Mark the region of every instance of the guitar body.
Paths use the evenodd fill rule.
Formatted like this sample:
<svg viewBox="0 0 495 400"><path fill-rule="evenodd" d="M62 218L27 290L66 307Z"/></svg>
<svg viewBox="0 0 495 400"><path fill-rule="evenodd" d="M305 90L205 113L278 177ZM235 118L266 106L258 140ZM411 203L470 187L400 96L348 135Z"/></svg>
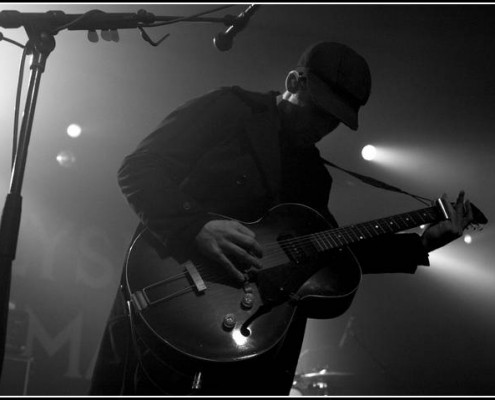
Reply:
<svg viewBox="0 0 495 400"><path fill-rule="evenodd" d="M131 323L140 351L142 365L156 383L165 372L168 380L167 386L174 387L177 394L188 394L195 374L201 370L219 374L226 370L263 361L277 352L291 324L297 308L311 318L332 318L345 312L351 303L361 278L361 270L351 252L345 247L321 254L310 251L315 245L307 242L304 236L330 228L323 217L311 208L296 204L283 204L273 208L259 221L243 224L255 232L257 240L263 248L262 270L251 269L249 284L237 284L223 268L197 254L189 254L188 259L180 260L167 254L146 229L139 233L131 246L125 265L126 291L132 305Z"/></svg>
<svg viewBox="0 0 495 400"><path fill-rule="evenodd" d="M246 268L246 284L235 283L226 270L196 253L171 256L146 228L139 233L129 249L125 267L125 291L131 305L130 312L132 335L142 368L161 394L181 395L206 393L199 390L201 379L216 395L225 384L225 376L241 378L244 393L249 391L249 377L253 370L271 359L280 349L297 311L311 318L333 318L345 312L351 304L361 278L361 270L348 245L385 234L391 234L425 224L438 222L448 218L442 198L434 206L411 212L341 228L331 228L323 217L311 208L298 204L282 204L273 208L260 220L244 224L254 231L263 250L262 269ZM488 219L472 204L474 224L486 224Z"/></svg>

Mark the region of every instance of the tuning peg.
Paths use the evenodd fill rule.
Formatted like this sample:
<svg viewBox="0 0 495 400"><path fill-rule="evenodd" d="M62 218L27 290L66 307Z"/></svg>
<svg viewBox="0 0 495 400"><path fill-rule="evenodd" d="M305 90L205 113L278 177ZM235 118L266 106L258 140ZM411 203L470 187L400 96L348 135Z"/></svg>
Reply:
<svg viewBox="0 0 495 400"><path fill-rule="evenodd" d="M97 43L99 40L99 38L97 32L94 30L89 30L87 36L89 41L93 43Z"/></svg>
<svg viewBox="0 0 495 400"><path fill-rule="evenodd" d="M101 38L106 41L110 41L112 40L111 31L109 30L101 30Z"/></svg>
<svg viewBox="0 0 495 400"><path fill-rule="evenodd" d="M119 42L120 38L119 39L119 34L117 30L111 30L110 32L111 36L111 40L115 42Z"/></svg>

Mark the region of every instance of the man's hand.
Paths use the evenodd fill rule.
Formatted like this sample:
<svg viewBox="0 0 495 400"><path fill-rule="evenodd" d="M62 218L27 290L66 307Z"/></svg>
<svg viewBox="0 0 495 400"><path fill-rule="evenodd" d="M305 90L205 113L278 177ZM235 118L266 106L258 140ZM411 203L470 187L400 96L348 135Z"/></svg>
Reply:
<svg viewBox="0 0 495 400"><path fill-rule="evenodd" d="M461 190L453 207L447 199L447 194L443 194L442 199L449 217L449 219L430 226L426 229L421 238L423 244L426 250L430 252L447 244L461 236L464 230L473 220L473 213L469 200L464 201L465 192Z"/></svg>
<svg viewBox="0 0 495 400"><path fill-rule="evenodd" d="M262 250L260 245L255 239L255 233L237 221L227 220L212 220L205 224L195 239L195 243L202 254L226 268L238 281L243 282L245 278L238 268L243 268L247 269L253 266L257 268L261 268L261 262L257 257L262 258Z"/></svg>

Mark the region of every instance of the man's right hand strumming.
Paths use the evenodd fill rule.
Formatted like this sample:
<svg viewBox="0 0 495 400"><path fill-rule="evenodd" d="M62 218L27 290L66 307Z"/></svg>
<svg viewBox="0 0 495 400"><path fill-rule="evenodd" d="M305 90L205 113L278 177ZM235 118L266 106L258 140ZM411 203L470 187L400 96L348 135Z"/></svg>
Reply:
<svg viewBox="0 0 495 400"><path fill-rule="evenodd" d="M261 268L261 263L259 259L262 257L262 250L260 245L255 238L255 233L237 221L229 220L212 220L205 224L195 239L196 246L203 255L216 262L217 262L233 275L237 281L243 282L246 279L241 270L251 268L249 267Z"/></svg>

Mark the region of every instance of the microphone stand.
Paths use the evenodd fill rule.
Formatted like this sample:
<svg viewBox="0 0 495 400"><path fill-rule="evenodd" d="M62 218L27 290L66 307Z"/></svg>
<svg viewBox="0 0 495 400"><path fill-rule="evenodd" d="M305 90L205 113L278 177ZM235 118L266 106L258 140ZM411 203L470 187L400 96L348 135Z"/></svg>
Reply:
<svg viewBox="0 0 495 400"><path fill-rule="evenodd" d="M108 14L94 9L91 15L67 15L62 12L50 12L43 14L20 13L16 11L0 11L0 26L11 28L24 27L28 36L27 53L32 55L30 79L15 157L12 167L10 186L5 202L0 223L0 378L2 375L5 353L11 281L12 275L12 265L15 258L20 225L22 205L22 197L21 192L26 164L29 144L42 74L45 70L48 57L55 48L55 41L54 37L61 29L95 31L96 29L109 30L139 28L143 34L142 27L152 27L177 21L202 22L220 22L226 25L232 24L234 20L233 16L228 15L223 18L200 18L199 15L190 17L156 17L152 14L142 10L135 14ZM58 30L53 29L55 20L66 24ZM143 38L150 42L149 38Z"/></svg>
<svg viewBox="0 0 495 400"><path fill-rule="evenodd" d="M32 54L30 79L19 137L19 141L12 169L9 193L7 195L2 215L0 230L0 377L2 372L5 352L7 323L8 317L12 267L13 260L15 259L22 207L22 199L21 192L30 138L42 73L44 72L48 56L55 49L55 41L53 35L33 27L25 27L28 35L28 53Z"/></svg>

